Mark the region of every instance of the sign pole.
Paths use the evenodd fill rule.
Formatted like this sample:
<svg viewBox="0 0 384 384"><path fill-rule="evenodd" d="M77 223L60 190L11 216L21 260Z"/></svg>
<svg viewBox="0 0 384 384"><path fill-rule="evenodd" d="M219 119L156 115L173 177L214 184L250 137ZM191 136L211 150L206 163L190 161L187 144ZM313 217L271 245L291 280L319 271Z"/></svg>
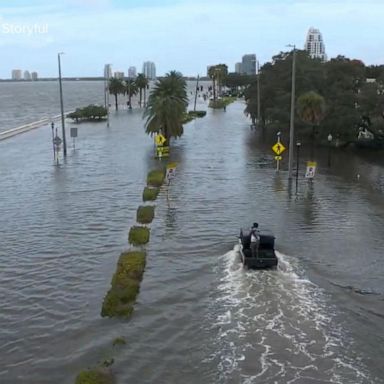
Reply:
<svg viewBox="0 0 384 384"><path fill-rule="evenodd" d="M280 152L277 157L276 164L276 172L279 172L280 164ZM277 134L277 142L279 145L281 141L280 140L281 133L280 130Z"/></svg>

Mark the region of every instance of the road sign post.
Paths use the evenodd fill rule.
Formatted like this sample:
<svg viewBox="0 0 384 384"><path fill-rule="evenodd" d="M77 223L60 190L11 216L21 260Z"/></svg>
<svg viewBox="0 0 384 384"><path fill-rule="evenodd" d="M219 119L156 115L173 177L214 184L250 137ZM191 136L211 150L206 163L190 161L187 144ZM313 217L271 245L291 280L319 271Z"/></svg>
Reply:
<svg viewBox="0 0 384 384"><path fill-rule="evenodd" d="M277 141L272 147L272 149L276 155L275 157L276 163L276 170L278 173L280 166L280 161L282 160L282 156L279 156L286 150L282 142L281 144L280 138L281 134L279 131L277 134Z"/></svg>

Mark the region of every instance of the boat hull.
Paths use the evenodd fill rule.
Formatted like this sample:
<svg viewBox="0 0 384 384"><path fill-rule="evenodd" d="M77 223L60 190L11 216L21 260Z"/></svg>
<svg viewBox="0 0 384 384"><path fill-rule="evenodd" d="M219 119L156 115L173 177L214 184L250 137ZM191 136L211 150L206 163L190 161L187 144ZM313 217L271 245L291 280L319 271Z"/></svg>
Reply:
<svg viewBox="0 0 384 384"><path fill-rule="evenodd" d="M262 257L264 256L260 255L257 257L252 257L250 254L249 256L244 253L241 243L240 245L240 257L243 265L248 268L251 269L263 269L276 268L278 264L278 260L273 249L272 252L267 256L269 257Z"/></svg>

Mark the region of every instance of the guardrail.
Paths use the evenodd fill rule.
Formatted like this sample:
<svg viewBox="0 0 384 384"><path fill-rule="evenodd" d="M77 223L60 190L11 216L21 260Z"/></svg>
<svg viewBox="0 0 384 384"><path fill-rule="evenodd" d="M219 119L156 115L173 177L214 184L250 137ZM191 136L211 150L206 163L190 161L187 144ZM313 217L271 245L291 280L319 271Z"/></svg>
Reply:
<svg viewBox="0 0 384 384"><path fill-rule="evenodd" d="M3 132L0 132L0 141L31 130L42 127L42 126L50 124L52 121L56 121L60 120L61 116L61 114L51 117L43 118L43 119L30 123L14 128L8 130ZM72 112L70 111L65 113L66 116L66 114Z"/></svg>

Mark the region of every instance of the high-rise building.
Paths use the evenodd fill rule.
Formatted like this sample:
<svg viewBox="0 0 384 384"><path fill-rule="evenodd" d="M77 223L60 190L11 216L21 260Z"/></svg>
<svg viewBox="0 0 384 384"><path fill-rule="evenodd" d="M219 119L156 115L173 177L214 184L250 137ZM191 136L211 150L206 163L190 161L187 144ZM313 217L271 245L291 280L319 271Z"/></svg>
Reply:
<svg viewBox="0 0 384 384"><path fill-rule="evenodd" d="M309 54L312 58L318 58L322 60L322 61L326 61L327 60L327 56L325 52L325 47L322 36L321 32L317 29L311 27L308 31L304 48Z"/></svg>
<svg viewBox="0 0 384 384"><path fill-rule="evenodd" d="M137 75L137 71L135 66L130 66L128 69L128 78L132 78L135 79Z"/></svg>
<svg viewBox="0 0 384 384"><path fill-rule="evenodd" d="M242 72L242 63L240 62L236 63L235 64L235 73L241 74Z"/></svg>
<svg viewBox="0 0 384 384"><path fill-rule="evenodd" d="M29 71L27 70L25 70L24 73L23 78L24 76L24 80L30 81L31 79L31 75Z"/></svg>
<svg viewBox="0 0 384 384"><path fill-rule="evenodd" d="M22 70L18 69L13 69L12 72L12 80L21 80L22 78Z"/></svg>
<svg viewBox="0 0 384 384"><path fill-rule="evenodd" d="M31 73L31 78L33 81L37 81L38 79L38 73L34 71L34 72Z"/></svg>
<svg viewBox="0 0 384 384"><path fill-rule="evenodd" d="M156 67L154 62L148 61L143 63L143 74L150 80L155 80L156 78Z"/></svg>
<svg viewBox="0 0 384 384"><path fill-rule="evenodd" d="M256 55L254 54L247 54L242 57L242 61L241 66L242 73L249 75L255 75L256 73Z"/></svg>
<svg viewBox="0 0 384 384"><path fill-rule="evenodd" d="M112 78L112 65L110 64L105 64L104 69L104 77L107 78Z"/></svg>
<svg viewBox="0 0 384 384"><path fill-rule="evenodd" d="M122 71L115 71L114 73L114 77L118 79L124 79L124 72Z"/></svg>

